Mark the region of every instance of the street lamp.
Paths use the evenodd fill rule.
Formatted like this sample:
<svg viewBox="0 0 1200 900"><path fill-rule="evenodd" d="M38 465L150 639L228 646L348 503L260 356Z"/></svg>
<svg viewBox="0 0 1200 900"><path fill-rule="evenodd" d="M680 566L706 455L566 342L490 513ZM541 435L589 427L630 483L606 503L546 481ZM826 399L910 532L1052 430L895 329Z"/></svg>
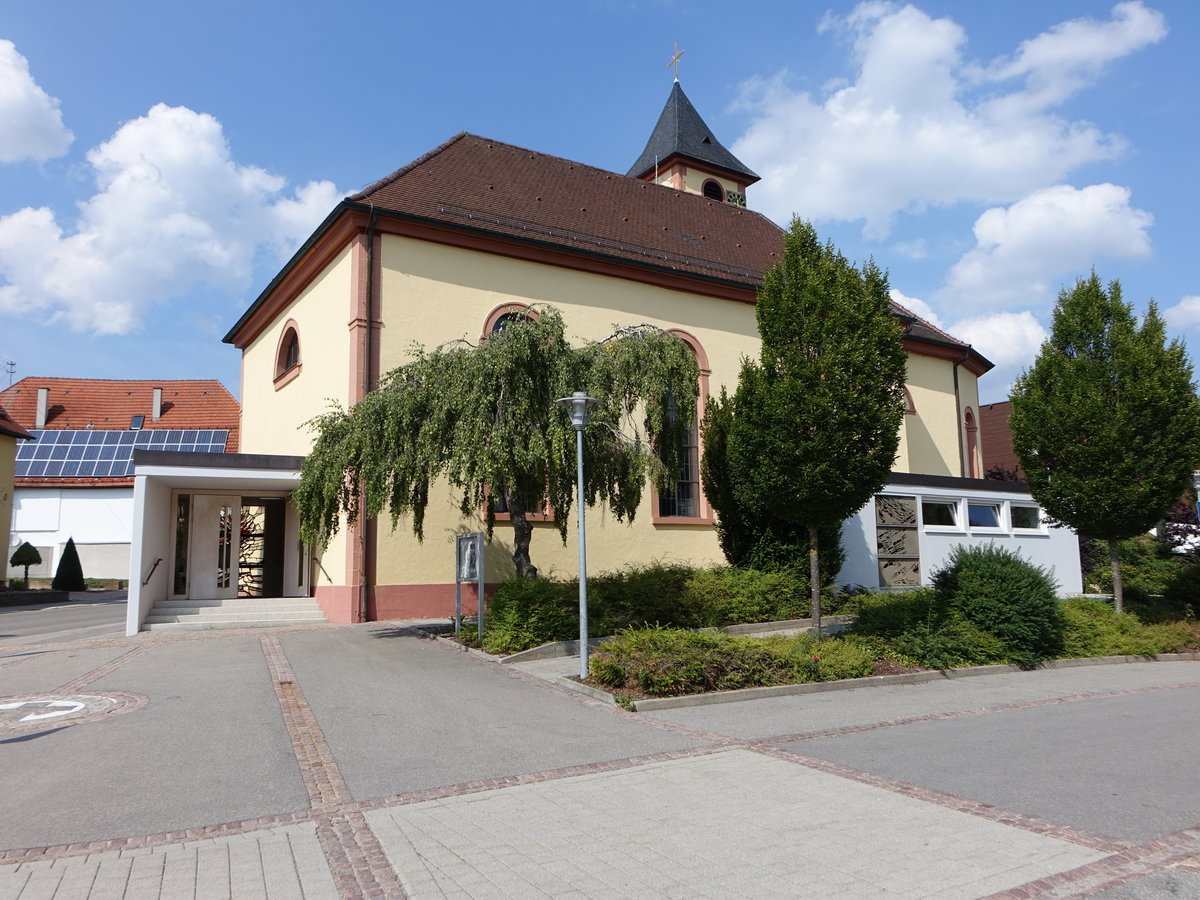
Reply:
<svg viewBox="0 0 1200 900"><path fill-rule="evenodd" d="M583 431L587 424L591 408L600 404L598 399L589 397L586 392L576 391L569 397L560 398L554 402L570 409L572 424L576 432L577 456L577 498L578 520L579 562L580 671L580 679L588 678L588 636L584 489Z"/></svg>

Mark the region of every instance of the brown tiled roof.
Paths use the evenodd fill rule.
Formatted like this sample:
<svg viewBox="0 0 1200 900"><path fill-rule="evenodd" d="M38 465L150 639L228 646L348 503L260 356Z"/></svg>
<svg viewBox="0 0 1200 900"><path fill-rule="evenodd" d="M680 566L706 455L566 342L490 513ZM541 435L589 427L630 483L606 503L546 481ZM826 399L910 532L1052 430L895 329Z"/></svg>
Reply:
<svg viewBox="0 0 1200 900"><path fill-rule="evenodd" d="M757 285L764 270L776 260L782 248L783 231L759 213L579 163L462 132L434 150L349 198L353 202L367 202L382 210L414 216L453 227L477 229L496 234L751 286Z"/></svg>
<svg viewBox="0 0 1200 900"><path fill-rule="evenodd" d="M10 417L2 406L0 406L0 435L4 435L20 439L32 439L33 436L19 426L20 425Z"/></svg>
<svg viewBox="0 0 1200 900"><path fill-rule="evenodd" d="M100 430L127 430L134 415L145 415L143 430L164 429L208 429L229 431L225 452L237 452L239 447L240 405L218 380L113 380L47 377L25 377L0 393L0 401L14 420L26 429L36 428L38 388L49 388L46 430L65 430L93 428ZM132 478L16 478L15 483L22 486L65 485L115 486L132 484ZM161 416L152 422L153 390L157 386L163 389Z"/></svg>

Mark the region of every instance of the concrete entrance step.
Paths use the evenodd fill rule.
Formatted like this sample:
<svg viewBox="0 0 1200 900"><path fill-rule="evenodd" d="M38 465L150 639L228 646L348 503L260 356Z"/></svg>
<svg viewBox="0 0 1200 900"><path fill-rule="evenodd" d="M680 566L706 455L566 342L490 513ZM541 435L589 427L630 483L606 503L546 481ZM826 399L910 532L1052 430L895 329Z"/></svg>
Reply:
<svg viewBox="0 0 1200 900"><path fill-rule="evenodd" d="M165 600L156 603L143 623L144 630L184 630L324 623L328 621L313 598L238 598L221 600Z"/></svg>

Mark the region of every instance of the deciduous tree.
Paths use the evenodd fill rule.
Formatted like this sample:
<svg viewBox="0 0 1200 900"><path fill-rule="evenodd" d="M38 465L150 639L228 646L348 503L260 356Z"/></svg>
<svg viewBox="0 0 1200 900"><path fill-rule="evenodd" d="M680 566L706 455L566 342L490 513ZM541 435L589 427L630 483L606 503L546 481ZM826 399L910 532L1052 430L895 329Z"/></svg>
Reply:
<svg viewBox="0 0 1200 900"><path fill-rule="evenodd" d="M1123 300L1119 283L1113 280L1106 289L1095 272L1058 296L1051 333L1032 366L1014 384L1010 422L1013 446L1034 495L1050 518L1075 530L1082 536L1107 542L1113 574L1114 604L1119 612L1124 607L1117 542L1151 529L1189 487L1191 474L1200 456L1200 401L1196 397L1192 368L1182 342L1166 339L1164 325L1153 301L1139 327L1131 305Z"/></svg>
<svg viewBox="0 0 1200 900"><path fill-rule="evenodd" d="M890 311L887 277L872 261L859 270L829 243L822 244L811 224L795 219L790 226L781 260L765 274L757 305L757 320L762 343L759 361L744 360L728 424L726 446L731 495L740 509L752 515L760 512L807 533L813 618L820 629L819 533L821 529L837 527L884 485L895 459L904 409L903 387L907 368L900 324ZM709 500L722 518L737 507L710 494Z"/></svg>

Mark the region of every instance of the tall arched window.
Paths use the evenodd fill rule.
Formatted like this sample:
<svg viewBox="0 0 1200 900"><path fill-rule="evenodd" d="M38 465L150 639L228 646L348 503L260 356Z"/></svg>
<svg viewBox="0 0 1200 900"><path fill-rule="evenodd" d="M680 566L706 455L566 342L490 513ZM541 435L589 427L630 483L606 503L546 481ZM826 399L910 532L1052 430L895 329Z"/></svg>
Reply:
<svg viewBox="0 0 1200 900"><path fill-rule="evenodd" d="M300 373L302 364L297 325L292 319L285 324L279 339L275 361L274 383L277 390L292 380Z"/></svg>
<svg viewBox="0 0 1200 900"><path fill-rule="evenodd" d="M967 471L966 475L970 478L981 478L979 455L977 429L975 417L971 407L966 407L964 415L964 427L966 439Z"/></svg>
<svg viewBox="0 0 1200 900"><path fill-rule="evenodd" d="M689 333L676 329L670 329L670 333L684 341L695 355L700 375L698 400L695 419L686 439L684 463L678 479L670 489L656 491L653 521L657 524L711 524L711 512L701 489L700 468L700 454L702 430L701 416L708 397L708 383L711 372L706 355L698 341Z"/></svg>

